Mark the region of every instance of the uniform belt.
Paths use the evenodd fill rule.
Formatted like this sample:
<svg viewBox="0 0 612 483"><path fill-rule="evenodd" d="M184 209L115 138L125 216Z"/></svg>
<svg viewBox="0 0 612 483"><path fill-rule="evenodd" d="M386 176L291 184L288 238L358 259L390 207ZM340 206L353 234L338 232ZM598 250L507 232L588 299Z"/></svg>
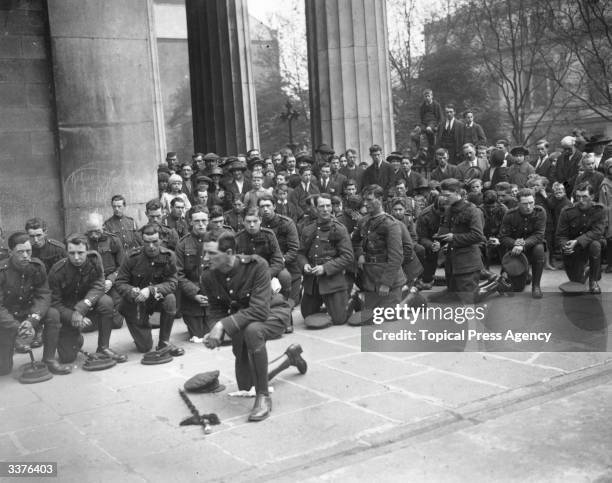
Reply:
<svg viewBox="0 0 612 483"><path fill-rule="evenodd" d="M333 257L325 256L326 257L314 256L313 259L314 262L318 264L324 263L329 261L333 259Z"/></svg>
<svg viewBox="0 0 612 483"><path fill-rule="evenodd" d="M387 262L387 258L385 255L381 255L377 256L366 255L366 262L373 263L385 263Z"/></svg>

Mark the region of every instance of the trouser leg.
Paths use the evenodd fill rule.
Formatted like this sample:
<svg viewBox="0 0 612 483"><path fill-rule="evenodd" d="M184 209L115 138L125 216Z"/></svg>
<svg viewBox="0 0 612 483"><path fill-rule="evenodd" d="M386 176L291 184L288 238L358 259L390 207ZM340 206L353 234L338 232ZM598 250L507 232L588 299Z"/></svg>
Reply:
<svg viewBox="0 0 612 483"><path fill-rule="evenodd" d="M600 241L594 241L590 243L588 248L589 264L589 281L599 281L601 278L601 252L602 250Z"/></svg>
<svg viewBox="0 0 612 483"><path fill-rule="evenodd" d="M432 283L437 268L438 256L438 252L433 252L429 249L425 249L424 253L424 257L421 263L422 263L423 267L422 280L425 283Z"/></svg>
<svg viewBox="0 0 612 483"><path fill-rule="evenodd" d="M76 358L79 351L82 347L84 341L79 329L68 324L67 324L62 319L62 324L59 333L57 348L59 359L61 363L72 363Z"/></svg>
<svg viewBox="0 0 612 483"><path fill-rule="evenodd" d="M119 311L119 307L122 301L122 297L117 291L114 286L110 290L107 295L112 299L113 303L113 321L112 325L113 329L120 329L123 325L123 317Z"/></svg>
<svg viewBox="0 0 612 483"><path fill-rule="evenodd" d="M348 297L346 292L343 290L334 293L322 295L322 298L326 304L327 311L331 318L334 325L339 325L345 323L347 319L347 311Z"/></svg>
<svg viewBox="0 0 612 483"><path fill-rule="evenodd" d="M0 375L7 375L12 371L13 365L13 359L15 342L17 335L17 327L0 327Z"/></svg>
<svg viewBox="0 0 612 483"><path fill-rule="evenodd" d="M59 312L54 308L50 307L47 312L43 320L43 361L54 360L57 350L61 325Z"/></svg>
<svg viewBox="0 0 612 483"><path fill-rule="evenodd" d="M314 294L308 294L304 292L301 303L300 307L303 318L305 318L310 315L319 312L322 303L322 299L318 292L318 288L315 284Z"/></svg>
<svg viewBox="0 0 612 483"><path fill-rule="evenodd" d="M149 314L146 305L126 302L124 301L120 306L120 311L125 318L126 324L138 351L142 353L148 352L152 349L153 343L151 329L149 325Z"/></svg>
<svg viewBox="0 0 612 483"><path fill-rule="evenodd" d="M166 295L161 303L160 320L159 341L160 347L163 342L167 342L169 341L174 321L174 317L176 313L176 299L174 294Z"/></svg>
<svg viewBox="0 0 612 483"><path fill-rule="evenodd" d="M302 284L301 281L301 274L297 273L297 274L293 273L295 274L291 274L291 283L290 298L294 301L296 305L300 303L301 299Z"/></svg>
<svg viewBox="0 0 612 483"><path fill-rule="evenodd" d="M205 315L191 315L183 313L183 320L187 326L190 337L196 337L203 338L205 334L209 331L207 326L205 323Z"/></svg>
<svg viewBox="0 0 612 483"><path fill-rule="evenodd" d="M95 304L92 311L91 316L96 318L98 325L98 349L109 347L110 340L113 324L113 300L107 295L102 295Z"/></svg>

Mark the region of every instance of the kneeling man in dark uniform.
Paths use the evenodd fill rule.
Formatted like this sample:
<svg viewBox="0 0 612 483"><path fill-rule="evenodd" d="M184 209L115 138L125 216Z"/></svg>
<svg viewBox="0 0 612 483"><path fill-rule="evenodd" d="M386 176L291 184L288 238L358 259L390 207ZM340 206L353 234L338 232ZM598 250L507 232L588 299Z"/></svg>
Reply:
<svg viewBox="0 0 612 483"><path fill-rule="evenodd" d="M256 393L255 404L249 416L249 421L260 421L268 417L272 409L268 388L268 356L266 346L266 340L279 338L284 332L291 313L291 305L279 294L272 295L270 273L267 262L257 255L236 255L236 241L232 234L223 234L215 241L204 241L205 260L210 261L210 269L205 271L201 277L202 291L207 295L209 324L214 325L205 337L204 343L210 350L220 345L225 331L231 336L235 361L236 380L240 390L249 390L254 384Z"/></svg>

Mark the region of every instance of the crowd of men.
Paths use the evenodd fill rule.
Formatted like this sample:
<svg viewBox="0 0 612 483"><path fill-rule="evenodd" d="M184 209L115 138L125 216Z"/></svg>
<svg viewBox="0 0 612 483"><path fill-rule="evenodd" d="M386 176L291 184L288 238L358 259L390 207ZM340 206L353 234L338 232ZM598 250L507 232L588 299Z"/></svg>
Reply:
<svg viewBox="0 0 612 483"><path fill-rule="evenodd" d="M409 292L432 290L438 268L444 267L445 296L457 296L463 303L478 303L483 280L498 290L522 291L530 280L532 298L543 298L540 283L544 268L555 269L560 261L571 281L586 284L592 293L598 294L602 257L608 258L606 272L612 272L612 233L608 233L612 204L612 144L603 137L565 136L555 151L544 138L535 144L535 153L502 139L490 146L472 111L464 113L465 123L455 118L454 105L440 106L427 89L420 109L421 123L413 133L418 153L394 152L384 156L381 146L371 145L367 162L352 148L338 154L326 143L317 147L313 156L285 149L263 158L256 148L237 156L195 153L190 161L180 162L173 152L158 167L159 196L145 204L146 224L140 228L125 212L128 200L119 193L111 198L112 216L105 220L97 213L90 214L85 232L68 236L65 244L48 237L45 221L35 218L25 221L24 230L8 236L8 250L0 264L0 374L11 373L13 352L43 346L43 360L53 374L68 374L84 343L83 331L98 330L97 353L120 363L128 357L110 348L111 333L126 324L144 364L159 364L184 354L185 348L169 343L175 318L183 317L190 341L214 348L230 338L236 358L236 376L239 389L256 388L257 399L249 420L260 421L270 414L266 341L293 331L291 310L298 305L310 330L345 324L370 324L372 308L398 305ZM297 345L286 350L287 364L307 370ZM155 311L160 313L158 343L154 344L150 317ZM501 264L501 274L491 273L492 264Z"/></svg>

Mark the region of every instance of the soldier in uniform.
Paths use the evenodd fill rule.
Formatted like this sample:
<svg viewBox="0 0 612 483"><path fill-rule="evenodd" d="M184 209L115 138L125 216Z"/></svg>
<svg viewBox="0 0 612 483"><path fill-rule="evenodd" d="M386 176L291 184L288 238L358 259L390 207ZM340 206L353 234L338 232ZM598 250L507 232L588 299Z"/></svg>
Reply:
<svg viewBox="0 0 612 483"><path fill-rule="evenodd" d="M57 310L50 307L51 299L45 266L40 260L31 257L32 249L28 234L24 232L17 232L10 236L8 242L10 257L0 262L0 375L7 375L12 371L14 346L18 333L31 338L38 327L43 326L43 360L52 374L67 374L71 372L71 367L60 364L55 358L60 328L60 318Z"/></svg>
<svg viewBox="0 0 612 483"><path fill-rule="evenodd" d="M404 257L402 267L408 283L411 284L423 273L423 262L425 255L425 249L418 241L415 224L411 216L406 214L405 198L393 198L391 205L391 213L393 217L399 221L400 226L402 233L402 245Z"/></svg>
<svg viewBox="0 0 612 483"><path fill-rule="evenodd" d="M125 198L121 195L114 195L111 199L111 204L113 212L113 215L104 222L104 230L117 236L121 241L123 248L126 252L131 249L139 246L136 236L136 225L134 219L124 214L126 203Z"/></svg>
<svg viewBox="0 0 612 483"><path fill-rule="evenodd" d="M209 223L207 228L207 232L209 232L211 237L215 239L219 238L222 234L227 232L234 235L235 233L231 226L225 223L223 208L218 205L213 205L209 210Z"/></svg>
<svg viewBox="0 0 612 483"><path fill-rule="evenodd" d="M318 216L316 220L304 226L300 236L300 248L298 252L298 266L304 275L303 282L304 291L301 303L301 312L304 318L319 311L323 302L334 326L346 323L348 297L345 271L352 267L354 260L354 256L348 232L342 223L333 218L331 198L328 194L322 194L317 197L316 206Z"/></svg>
<svg viewBox="0 0 612 483"><path fill-rule="evenodd" d="M148 219L148 224L155 224L159 225L158 231L161 243L163 247L174 251L179 240L178 233L172 228L163 225L162 222L163 213L161 203L156 199L148 201L145 207L145 212ZM144 227L143 227L137 231L137 239L139 247L144 245L143 236L143 231Z"/></svg>
<svg viewBox="0 0 612 483"><path fill-rule="evenodd" d="M181 294L181 307L183 319L189 331L190 342L197 343L203 342L203 337L209 330L206 324L206 296L201 292L200 281L204 270L208 268L204 258L203 245L209 219L209 213L207 207L200 205L195 205L192 209L190 223L192 228L190 233L179 241L176 251L179 290Z"/></svg>
<svg viewBox="0 0 612 483"><path fill-rule="evenodd" d="M503 217L499 235L502 248L505 252L509 252L513 256L525 255L530 262L532 269L532 297L539 300L543 295L540 287L540 283L544 267L545 257L544 242L546 223L546 213L543 207L535 205L534 192L527 187L519 191L518 195L519 203L518 207L509 210ZM524 283L520 286L512 285L518 290L524 289Z"/></svg>
<svg viewBox="0 0 612 483"><path fill-rule="evenodd" d="M186 209L184 201L178 197L171 200L171 209L169 214L162 219L162 225L175 230L177 232L179 239L188 234L189 232L189 226L185 218Z"/></svg>
<svg viewBox="0 0 612 483"><path fill-rule="evenodd" d="M268 229L272 231L276 237L281 251L285 267L277 276L282 286L289 287L289 290L280 292L286 298L291 299L294 306L298 302L301 290L301 271L297 264L297 255L299 247L299 237L295 223L288 217L276 214L275 209L275 202L272 196L266 195L259 199L259 207L262 220L262 229Z"/></svg>
<svg viewBox="0 0 612 483"><path fill-rule="evenodd" d="M232 201L232 209L224 212L225 223L231 227L236 233L244 228L244 218L245 206L242 200L238 197Z"/></svg>
<svg viewBox="0 0 612 483"><path fill-rule="evenodd" d="M126 362L127 356L111 350L109 345L113 321L113 301L109 296L104 294L104 271L99 253L87 250L87 238L82 235L73 235L68 238L68 257L61 260L54 265L49 274L49 284L52 294L52 306L59 311L61 324L58 346L58 353L61 362L73 362L84 341L81 331L84 327L91 325L91 318L96 316L98 328L98 343L97 352L104 354L119 362Z"/></svg>
<svg viewBox="0 0 612 483"><path fill-rule="evenodd" d="M421 261L424 269L420 279L417 283L417 287L421 290L430 290L433 286L433 280L438 264L438 257L440 253L441 245L439 241L435 239L435 235L438 234L444 209L438 198L433 203L425 208L417 218L416 230L419 242L424 249L423 258Z"/></svg>
<svg viewBox="0 0 612 483"><path fill-rule="evenodd" d="M67 256L64 244L47 236L47 225L45 221L37 218L33 218L26 221L25 230L29 235L32 248L32 256L40 260L44 263L47 274L56 262ZM35 336L30 345L33 349L42 346L42 328L38 327ZM18 343L17 351L22 352L22 344Z"/></svg>
<svg viewBox="0 0 612 483"><path fill-rule="evenodd" d="M403 270L404 254L402 240L402 232L398 221L392 216L383 211L383 203L384 191L379 185L371 185L364 189L364 201L368 214L362 219L352 235L353 248L360 273L360 288L365 294L365 310L382 307L394 306L401 301L402 288L407 280Z"/></svg>
<svg viewBox="0 0 612 483"><path fill-rule="evenodd" d="M130 253L120 268L116 281L116 287L123 299L119 310L123 314L138 351L147 352L153 348L153 342L149 317L153 312L160 311L160 321L159 342L156 349L159 350L169 346L171 356L180 356L184 354L184 349L172 345L169 341L177 308L175 292L177 288L177 276L176 257L172 251L164 247L160 235L160 228L158 224L153 223L144 226L141 230L143 245L142 249L136 249Z"/></svg>
<svg viewBox="0 0 612 483"><path fill-rule="evenodd" d="M272 409L271 401L268 390L268 360L266 341L280 337L284 331L290 317L291 307L280 294L272 295L269 271L266 261L256 255L237 255L236 239L231 234L225 233L216 240L210 239L208 234L204 245L205 259L210 265L210 269L203 273L201 284L203 293L207 295L209 324L213 324L210 333L205 336L205 345L211 349L220 346L224 332L231 336L235 363L236 381L240 390L248 390L254 385L256 393L255 402L248 421L260 421L268 417Z"/></svg>
<svg viewBox="0 0 612 483"><path fill-rule="evenodd" d="M123 323L123 318L117 310L121 301L121 297L114 286L118 271L124 259L124 251L118 236L103 231L103 223L101 215L94 213L90 215L86 225L86 234L88 242L88 249L95 251L101 256L104 272L104 292L110 296L113 301L113 328L117 329L122 327Z"/></svg>
<svg viewBox="0 0 612 483"><path fill-rule="evenodd" d="M588 260L589 266L589 290L594 294L600 294L601 290L597 282L601 279L601 242L604 237L606 222L605 208L601 205L593 203L593 188L588 182L576 186L574 196L575 204L562 210L560 215L556 233L557 245L562 249L564 267L570 281L584 283L585 277L585 267Z"/></svg>
<svg viewBox="0 0 612 483"><path fill-rule="evenodd" d="M442 205L446 207L439 234L435 237L442 245L447 245L447 259L445 267L448 292L457 293L462 302L470 304L474 302L477 293L481 270L484 268L480 249L480 244L486 241L483 232L482 214L476 206L464 200L461 195L462 184L459 180L450 178L442 181L440 197Z"/></svg>

